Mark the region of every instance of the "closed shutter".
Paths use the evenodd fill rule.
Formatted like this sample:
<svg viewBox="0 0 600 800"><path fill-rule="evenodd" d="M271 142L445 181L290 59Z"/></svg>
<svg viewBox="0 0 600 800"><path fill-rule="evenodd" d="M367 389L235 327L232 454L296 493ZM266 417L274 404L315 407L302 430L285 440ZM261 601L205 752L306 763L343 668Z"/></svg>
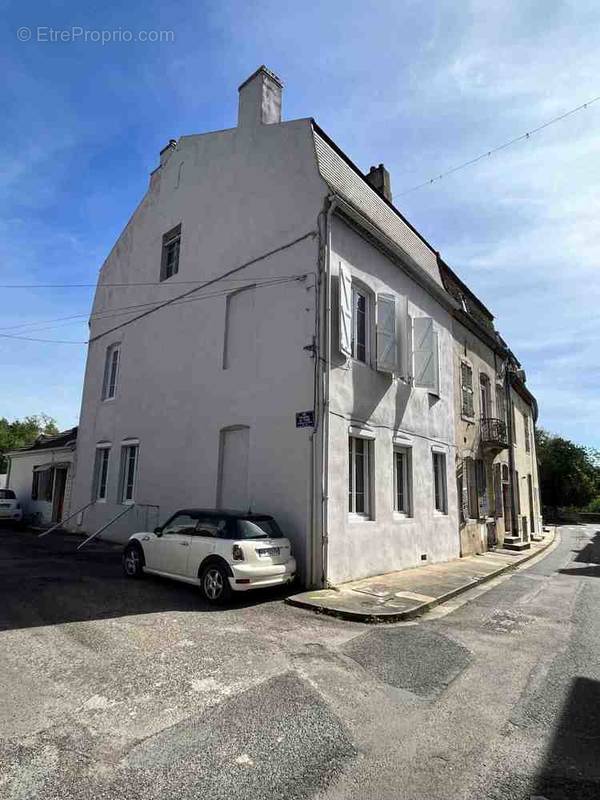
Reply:
<svg viewBox="0 0 600 800"><path fill-rule="evenodd" d="M349 358L352 354L352 285L350 275L340 262L339 269L339 350Z"/></svg>
<svg viewBox="0 0 600 800"><path fill-rule="evenodd" d="M433 320L429 317L416 317L413 321L413 347L414 383L416 387L427 389L434 392L438 391L438 363L437 348L438 344L437 335L433 328Z"/></svg>
<svg viewBox="0 0 600 800"><path fill-rule="evenodd" d="M494 479L493 481L494 485L495 507L495 517L500 519L503 515L503 502L502 491L501 468L501 464L495 464L493 468L494 474Z"/></svg>
<svg viewBox="0 0 600 800"><path fill-rule="evenodd" d="M458 467L458 499L460 503L461 517L461 522L466 523L469 518L469 498L468 487L467 464L466 460L463 460Z"/></svg>
<svg viewBox="0 0 600 800"><path fill-rule="evenodd" d="M474 417L473 391L473 375L471 366L465 362L461 362L461 378L462 400L462 412L463 416Z"/></svg>
<svg viewBox="0 0 600 800"><path fill-rule="evenodd" d="M397 371L396 313L396 302L393 296L385 294L377 294L377 369L382 372L393 373Z"/></svg>
<svg viewBox="0 0 600 800"><path fill-rule="evenodd" d="M487 483L484 460L478 459L476 462L476 469L475 473L476 477L478 508L478 515L480 519L487 517L489 508L487 493Z"/></svg>

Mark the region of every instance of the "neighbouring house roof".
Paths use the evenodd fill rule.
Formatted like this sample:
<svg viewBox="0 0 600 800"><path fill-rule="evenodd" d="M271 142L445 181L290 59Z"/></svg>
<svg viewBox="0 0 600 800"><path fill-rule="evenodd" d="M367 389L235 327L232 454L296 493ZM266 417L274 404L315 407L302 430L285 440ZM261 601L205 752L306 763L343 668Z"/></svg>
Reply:
<svg viewBox="0 0 600 800"><path fill-rule="evenodd" d="M77 439L78 425L73 428L60 432L56 435L50 436L41 434L31 445L8 452L7 455L36 451L57 449L64 448L70 445L74 445Z"/></svg>

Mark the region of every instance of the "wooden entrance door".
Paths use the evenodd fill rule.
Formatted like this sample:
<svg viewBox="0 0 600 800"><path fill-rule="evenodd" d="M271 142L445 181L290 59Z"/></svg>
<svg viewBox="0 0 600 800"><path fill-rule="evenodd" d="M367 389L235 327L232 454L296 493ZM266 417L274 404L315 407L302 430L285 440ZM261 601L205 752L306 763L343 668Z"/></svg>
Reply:
<svg viewBox="0 0 600 800"><path fill-rule="evenodd" d="M57 523L61 521L63 517L64 500L68 467L66 468L56 468L55 470L53 499L52 522Z"/></svg>

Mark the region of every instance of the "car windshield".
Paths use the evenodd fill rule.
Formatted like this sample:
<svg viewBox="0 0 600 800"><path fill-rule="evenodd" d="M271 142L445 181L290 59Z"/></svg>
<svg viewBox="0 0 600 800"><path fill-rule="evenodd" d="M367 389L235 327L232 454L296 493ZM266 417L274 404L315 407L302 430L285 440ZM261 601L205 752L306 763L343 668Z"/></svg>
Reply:
<svg viewBox="0 0 600 800"><path fill-rule="evenodd" d="M238 534L239 538L248 539L271 538L282 538L283 535L274 519L270 518L258 519L238 519L237 524Z"/></svg>
<svg viewBox="0 0 600 800"><path fill-rule="evenodd" d="M0 489L0 500L12 500L16 499L16 497L14 491L6 489Z"/></svg>

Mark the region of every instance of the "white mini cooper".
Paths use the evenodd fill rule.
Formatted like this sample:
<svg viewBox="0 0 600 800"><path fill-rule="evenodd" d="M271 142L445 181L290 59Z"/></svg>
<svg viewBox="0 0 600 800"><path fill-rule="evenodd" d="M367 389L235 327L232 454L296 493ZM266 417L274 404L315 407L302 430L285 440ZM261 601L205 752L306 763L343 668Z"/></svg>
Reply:
<svg viewBox="0 0 600 800"><path fill-rule="evenodd" d="M278 585L290 582L295 578L296 566L289 540L285 538L275 520L269 515L222 510L185 509L176 512L165 524L150 532L140 532L132 535L125 546L123 554L123 570L128 577L139 578L145 573L152 573L200 586L205 598L212 603L223 603L230 597L231 592Z"/></svg>

